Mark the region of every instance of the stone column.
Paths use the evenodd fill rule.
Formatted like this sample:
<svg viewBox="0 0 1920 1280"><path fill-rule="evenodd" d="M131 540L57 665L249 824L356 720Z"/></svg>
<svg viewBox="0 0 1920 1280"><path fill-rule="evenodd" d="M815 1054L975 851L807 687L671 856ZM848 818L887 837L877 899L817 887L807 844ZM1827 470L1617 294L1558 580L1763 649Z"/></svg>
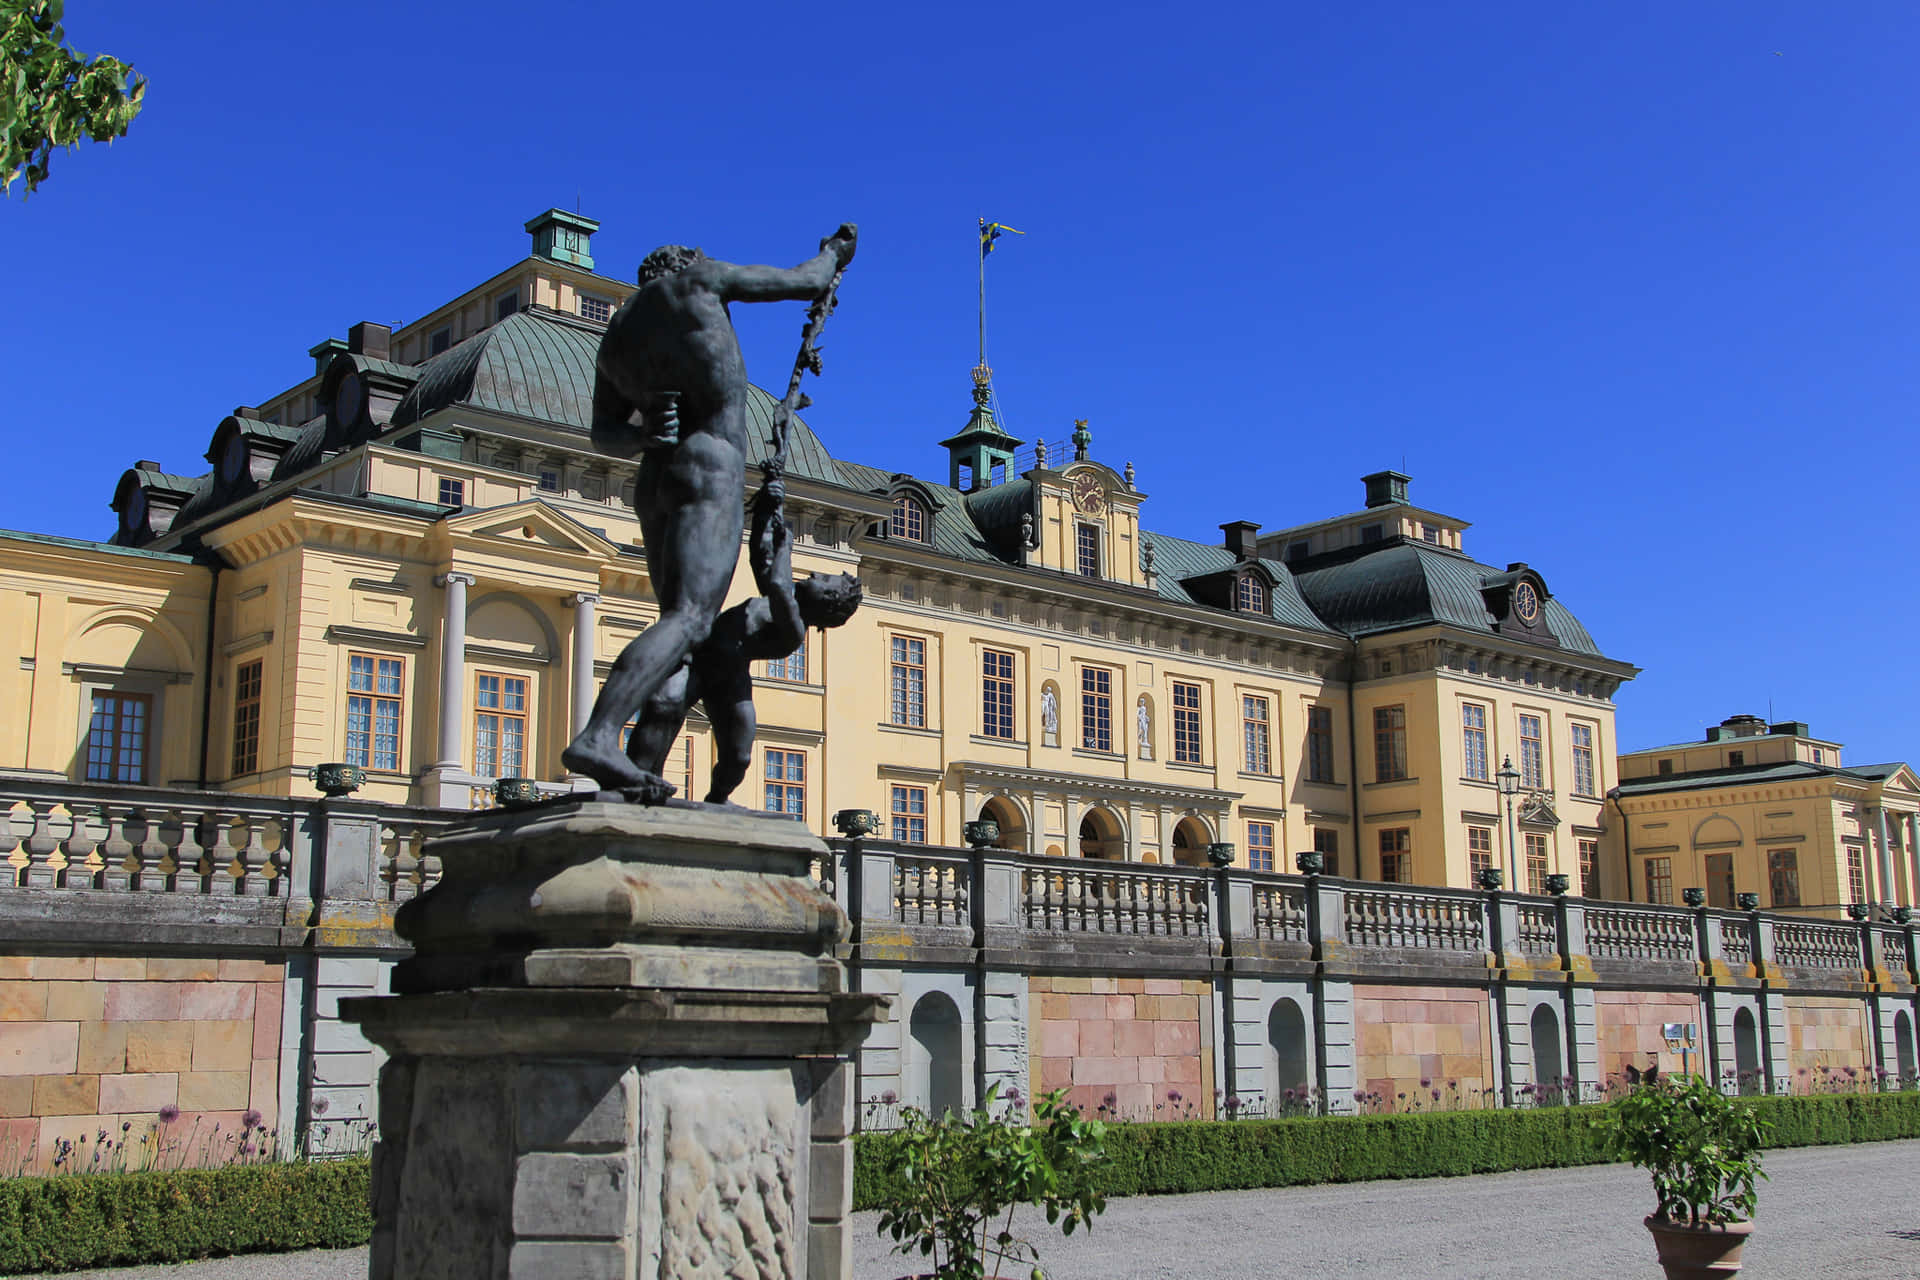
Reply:
<svg viewBox="0 0 1920 1280"><path fill-rule="evenodd" d="M577 735L585 726L591 714L596 694L594 675L596 640L596 608L601 596L589 593L579 593L568 597L574 611L572 654L573 674L571 736Z"/></svg>
<svg viewBox="0 0 1920 1280"><path fill-rule="evenodd" d="M1911 898L1920 900L1920 814L1909 813L1905 817L1909 871L1909 893ZM1906 905L1920 905L1920 901L1911 901Z"/></svg>
<svg viewBox="0 0 1920 1280"><path fill-rule="evenodd" d="M436 578L436 584L445 587L444 620L440 661L440 677L438 758L426 773L422 802L432 806L465 810L472 808L472 787L476 781L463 764L461 745L465 712L465 660L467 605L467 588L475 583L474 575L451 571Z"/></svg>
<svg viewBox="0 0 1920 1280"><path fill-rule="evenodd" d="M699 1275L751 1275L770 1280L850 1280L848 1229L851 1193L852 1055L887 1000L849 993L835 950L847 935L847 916L812 884L808 867L827 847L795 823L741 813L578 801L526 811L490 811L430 843L446 870L440 883L399 909L394 929L415 951L393 971L394 996L342 1000L340 1013L390 1056L380 1075L371 1280L554 1280L672 1280Z"/></svg>
<svg viewBox="0 0 1920 1280"><path fill-rule="evenodd" d="M1894 881L1887 818L1884 806L1876 806L1873 811L1874 825L1877 836L1876 864L1878 871L1880 886L1877 901L1886 905L1896 901L1897 891Z"/></svg>

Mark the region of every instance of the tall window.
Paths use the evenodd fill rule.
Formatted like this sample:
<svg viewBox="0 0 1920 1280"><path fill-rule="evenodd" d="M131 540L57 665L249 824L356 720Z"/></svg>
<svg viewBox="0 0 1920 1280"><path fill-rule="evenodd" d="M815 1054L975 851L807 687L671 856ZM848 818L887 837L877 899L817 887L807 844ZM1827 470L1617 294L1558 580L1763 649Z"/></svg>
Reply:
<svg viewBox="0 0 1920 1280"><path fill-rule="evenodd" d="M1239 611L1260 614L1268 613L1266 584L1251 575L1246 575L1238 579L1236 587L1236 606Z"/></svg>
<svg viewBox="0 0 1920 1280"><path fill-rule="evenodd" d="M784 658L767 659L765 666L765 674L768 679L798 683L805 683L807 679L807 646L804 637L800 646Z"/></svg>
<svg viewBox="0 0 1920 1280"><path fill-rule="evenodd" d="M1578 845L1580 892L1582 897L1595 900L1601 896L1598 865L1599 853L1598 841L1593 839L1580 839Z"/></svg>
<svg viewBox="0 0 1920 1280"><path fill-rule="evenodd" d="M148 738L151 724L151 698L144 694L96 691L92 694L87 749L86 780L143 784L147 777Z"/></svg>
<svg viewBox="0 0 1920 1280"><path fill-rule="evenodd" d="M345 763L378 770L398 770L404 660L350 652L346 724Z"/></svg>
<svg viewBox="0 0 1920 1280"><path fill-rule="evenodd" d="M1380 880L1390 883L1411 883L1410 828L1382 829L1379 834L1381 869Z"/></svg>
<svg viewBox="0 0 1920 1280"><path fill-rule="evenodd" d="M896 635L891 637L890 718L892 724L910 727L926 727L926 711L927 674L926 667L926 642L919 638Z"/></svg>
<svg viewBox="0 0 1920 1280"><path fill-rule="evenodd" d="M1310 706L1307 713L1306 756L1306 773L1309 781L1332 783L1335 779L1332 713L1330 708L1322 706Z"/></svg>
<svg viewBox="0 0 1920 1280"><path fill-rule="evenodd" d="M1176 681L1172 685L1173 743L1173 758L1176 762L1198 764L1203 762L1201 728L1201 685Z"/></svg>
<svg viewBox="0 0 1920 1280"><path fill-rule="evenodd" d="M1849 845L1845 847L1849 897L1849 903L1863 903L1867 901L1865 884L1863 851L1859 845Z"/></svg>
<svg viewBox="0 0 1920 1280"><path fill-rule="evenodd" d="M765 811L805 819L805 757L802 751L768 748L765 753L764 770Z"/></svg>
<svg viewBox="0 0 1920 1280"><path fill-rule="evenodd" d="M1405 779L1408 775L1406 716L1404 706L1377 707L1373 712L1376 750L1376 781L1389 781Z"/></svg>
<svg viewBox="0 0 1920 1280"><path fill-rule="evenodd" d="M693 741L691 736L683 735L672 750L667 761L666 774L668 780L677 782L680 788L679 794L686 799L693 799Z"/></svg>
<svg viewBox="0 0 1920 1280"><path fill-rule="evenodd" d="M1594 754L1594 731L1591 725L1574 721L1570 726L1573 774L1573 793L1582 796L1597 796Z"/></svg>
<svg viewBox="0 0 1920 1280"><path fill-rule="evenodd" d="M924 787L895 785L891 787L891 803L892 837L894 841L906 843L925 843L927 838L927 793Z"/></svg>
<svg viewBox="0 0 1920 1280"><path fill-rule="evenodd" d="M1797 907L1801 905L1801 899L1797 868L1797 856L1794 850L1773 850L1768 855L1768 861L1771 903L1775 907Z"/></svg>
<svg viewBox="0 0 1920 1280"><path fill-rule="evenodd" d="M1521 786L1530 789L1540 789L1545 787L1545 774L1542 723L1541 716L1521 714L1519 720Z"/></svg>
<svg viewBox="0 0 1920 1280"><path fill-rule="evenodd" d="M1243 760L1245 771L1254 774L1267 775L1271 773L1270 704L1265 697L1245 695L1243 699Z"/></svg>
<svg viewBox="0 0 1920 1280"><path fill-rule="evenodd" d="M460 479L441 477L438 482L438 497L439 505L453 507L463 506L465 491L464 481Z"/></svg>
<svg viewBox="0 0 1920 1280"><path fill-rule="evenodd" d="M482 672L476 675L474 730L475 774L481 778L526 777L527 707L528 680L524 677Z"/></svg>
<svg viewBox="0 0 1920 1280"><path fill-rule="evenodd" d="M1015 738L1014 717L1014 653L983 648L982 653L982 733L985 737L1009 740Z"/></svg>
<svg viewBox="0 0 1920 1280"><path fill-rule="evenodd" d="M1544 834L1526 833L1524 840L1528 892L1537 895L1546 893L1545 879L1549 872L1548 840Z"/></svg>
<svg viewBox="0 0 1920 1280"><path fill-rule="evenodd" d="M236 668L234 675L235 700L230 775L237 776L257 772L262 689L262 660L257 659L242 664Z"/></svg>
<svg viewBox="0 0 1920 1280"><path fill-rule="evenodd" d="M1314 828L1313 833L1314 850L1321 855L1324 874L1337 876L1339 872L1339 838L1337 830L1330 828Z"/></svg>
<svg viewBox="0 0 1920 1280"><path fill-rule="evenodd" d="M1275 868L1275 834L1273 822L1249 821L1247 825L1247 835L1249 866L1254 871L1272 872Z"/></svg>
<svg viewBox="0 0 1920 1280"><path fill-rule="evenodd" d="M1080 575L1097 578L1101 576L1099 528L1091 524L1080 522L1076 524L1076 555L1077 571Z"/></svg>
<svg viewBox="0 0 1920 1280"><path fill-rule="evenodd" d="M516 314L520 305L520 297L517 290L500 295L494 300L494 319L496 323Z"/></svg>
<svg viewBox="0 0 1920 1280"><path fill-rule="evenodd" d="M1480 884L1482 873L1492 868L1493 862L1492 828L1470 825L1467 829L1467 844L1469 856L1470 882L1476 887Z"/></svg>
<svg viewBox="0 0 1920 1280"><path fill-rule="evenodd" d="M902 495L894 500L889 532L892 537L918 542L925 542L925 513L922 504L911 496Z"/></svg>
<svg viewBox="0 0 1920 1280"><path fill-rule="evenodd" d="M429 338L429 355L437 355L449 349L451 342L452 331L450 326L445 326L432 332Z"/></svg>
<svg viewBox="0 0 1920 1280"><path fill-rule="evenodd" d="M1082 710L1081 715L1083 748L1103 752L1112 752L1112 674L1108 669L1096 667L1083 667L1082 672Z"/></svg>
<svg viewBox="0 0 1920 1280"><path fill-rule="evenodd" d="M1483 781L1490 780L1488 747L1486 727L1487 709L1483 704L1465 702L1462 706L1463 744L1463 777Z"/></svg>
<svg viewBox="0 0 1920 1280"><path fill-rule="evenodd" d="M1650 904L1671 905L1673 901L1671 859L1662 855L1661 857L1646 857L1644 865L1645 900Z"/></svg>

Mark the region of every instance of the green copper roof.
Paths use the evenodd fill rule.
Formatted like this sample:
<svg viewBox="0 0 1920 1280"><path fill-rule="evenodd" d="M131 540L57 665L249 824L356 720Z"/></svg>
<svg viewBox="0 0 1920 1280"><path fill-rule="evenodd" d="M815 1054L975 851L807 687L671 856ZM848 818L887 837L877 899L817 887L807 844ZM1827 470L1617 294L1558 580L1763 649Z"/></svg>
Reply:
<svg viewBox="0 0 1920 1280"><path fill-rule="evenodd" d="M1486 606L1480 590L1485 579L1504 571L1472 561L1460 553L1418 542L1389 539L1332 564L1307 569L1296 577L1303 597L1314 612L1339 629L1355 637L1438 622L1476 631L1490 631L1496 620ZM1544 601L1543 612L1547 627L1565 650L1583 655L1603 656L1583 626L1554 597Z"/></svg>
<svg viewBox="0 0 1920 1280"><path fill-rule="evenodd" d="M1224 547L1143 531L1141 538L1153 544L1158 593L1162 598L1182 603L1202 604L1190 595L1182 580L1231 569L1237 562L1235 556ZM1273 586L1269 593L1269 616L1274 621L1299 628L1326 633L1335 632L1313 612L1301 595L1291 574L1279 562L1261 560L1273 580Z"/></svg>
<svg viewBox="0 0 1920 1280"><path fill-rule="evenodd" d="M4 529L0 529L0 539L52 546L72 548L128 556L183 563L193 563L193 557L180 553L156 551L113 543Z"/></svg>
<svg viewBox="0 0 1920 1280"><path fill-rule="evenodd" d="M1764 764L1698 770L1624 780L1618 785L1622 795L1633 796L1741 785L1834 778L1857 782L1876 782L1885 780L1903 767L1901 763L1843 767L1818 765L1796 760Z"/></svg>
<svg viewBox="0 0 1920 1280"><path fill-rule="evenodd" d="M585 436L590 425L595 362L602 329L553 312L533 308L514 314L420 366L418 380L396 409L391 427L408 426L448 406L460 405L552 423ZM788 473L837 484L842 481L830 457L808 426L796 416L790 435ZM749 432L770 450L775 399L759 387L750 387L747 408Z"/></svg>

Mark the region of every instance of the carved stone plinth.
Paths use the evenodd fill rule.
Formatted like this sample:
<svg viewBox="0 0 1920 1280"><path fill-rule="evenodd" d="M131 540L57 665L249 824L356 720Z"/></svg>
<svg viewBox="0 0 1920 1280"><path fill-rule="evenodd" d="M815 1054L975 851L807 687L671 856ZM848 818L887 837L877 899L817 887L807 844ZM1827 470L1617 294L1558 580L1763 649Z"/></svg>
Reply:
<svg viewBox="0 0 1920 1280"><path fill-rule="evenodd" d="M380 1079L380 1138L375 1150L372 1280L701 1280L847 1280L854 1087L851 1055L884 1008L881 997L849 994L832 948L846 933L846 916L810 880L809 861L826 849L794 822L699 806L651 807L577 802L523 812L490 814L433 842L445 879L400 912L395 929L417 949L395 972L396 996L343 1002L342 1013L390 1056Z"/></svg>

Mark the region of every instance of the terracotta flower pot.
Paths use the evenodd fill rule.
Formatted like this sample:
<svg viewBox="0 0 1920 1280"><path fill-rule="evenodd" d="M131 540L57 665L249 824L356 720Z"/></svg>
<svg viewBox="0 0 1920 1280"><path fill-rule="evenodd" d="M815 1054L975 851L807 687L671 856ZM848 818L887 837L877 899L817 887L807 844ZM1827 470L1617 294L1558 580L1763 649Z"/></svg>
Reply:
<svg viewBox="0 0 1920 1280"><path fill-rule="evenodd" d="M1643 1222L1653 1236L1658 1257L1668 1280L1724 1280L1740 1271L1742 1250L1753 1229L1752 1221L1731 1223L1723 1226L1689 1226L1648 1216Z"/></svg>

